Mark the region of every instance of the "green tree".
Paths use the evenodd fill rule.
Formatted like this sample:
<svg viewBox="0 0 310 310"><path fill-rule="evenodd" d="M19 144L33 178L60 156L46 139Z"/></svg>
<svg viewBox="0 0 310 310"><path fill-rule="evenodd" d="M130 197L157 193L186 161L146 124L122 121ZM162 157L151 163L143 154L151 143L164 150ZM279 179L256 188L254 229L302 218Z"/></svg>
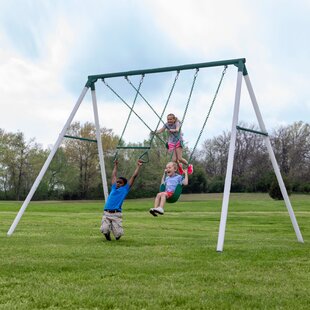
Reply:
<svg viewBox="0 0 310 310"><path fill-rule="evenodd" d="M294 124L287 126L283 126L274 131L272 141L275 152L275 154L281 170L285 175L293 186L293 189L297 191L306 191L310 184L310 125L302 122L295 122Z"/></svg>
<svg viewBox="0 0 310 310"><path fill-rule="evenodd" d="M24 134L19 132L17 133L6 133L2 132L1 141L2 154L1 157L2 175L5 179L5 187L6 193L10 193L9 197L18 200L24 198L29 188L29 172L33 170L33 167L31 159L34 153L40 152L41 149L38 144L34 143L34 140L32 139L28 142L25 141Z"/></svg>
<svg viewBox="0 0 310 310"><path fill-rule="evenodd" d="M67 139L64 143L64 151L67 161L71 168L71 175L76 176L72 179L77 181L77 188L75 189L76 195L74 198L85 199L99 196L98 189L98 184L101 184L101 190L102 188L102 183L100 173L100 169L97 144L87 141L72 139ZM103 128L101 131L102 143L106 162L109 169L106 170L108 176L112 170L112 166L109 162L109 160L113 155L113 150L115 150L116 144L119 138L113 134L112 130ZM94 124L86 122L83 126L78 122L74 122L70 127L67 135L85 138L96 139L96 129ZM68 192L68 184L65 184L65 191Z"/></svg>

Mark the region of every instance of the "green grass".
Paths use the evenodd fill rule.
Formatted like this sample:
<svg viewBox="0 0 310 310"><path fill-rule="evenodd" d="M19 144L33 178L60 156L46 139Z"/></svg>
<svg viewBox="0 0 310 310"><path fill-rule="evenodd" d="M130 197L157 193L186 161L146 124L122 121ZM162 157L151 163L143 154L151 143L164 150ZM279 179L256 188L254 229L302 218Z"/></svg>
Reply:
<svg viewBox="0 0 310 310"><path fill-rule="evenodd" d="M183 195L178 203L167 205L165 216L154 218L147 211L153 204L153 199L127 200L124 205L124 223L125 235L118 241L105 242L99 231L103 202L33 202L29 206L12 236L7 238L6 234L21 205L15 202L0 202L0 309L283 309L310 309L310 267L310 195L293 195L291 200L305 243L298 243L283 201L273 201L265 194L231 194L223 253L216 252L217 239L221 207L221 195Z"/></svg>

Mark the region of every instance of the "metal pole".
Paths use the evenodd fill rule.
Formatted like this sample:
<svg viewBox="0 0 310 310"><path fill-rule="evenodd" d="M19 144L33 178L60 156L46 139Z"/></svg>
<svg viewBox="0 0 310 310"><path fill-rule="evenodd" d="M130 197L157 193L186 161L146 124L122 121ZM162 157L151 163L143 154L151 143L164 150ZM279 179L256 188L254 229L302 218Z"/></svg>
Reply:
<svg viewBox="0 0 310 310"><path fill-rule="evenodd" d="M95 89L94 84L91 91L93 108L95 124L96 128L96 137L98 150L100 165L102 182L103 186L103 190L105 199L106 202L107 200L109 195L108 190L106 174L104 158L101 137L99 121L97 103Z"/></svg>
<svg viewBox="0 0 310 310"><path fill-rule="evenodd" d="M285 185L282 178L280 170L278 165L271 145L270 139L267 135L264 139L267 148L272 164L273 168L277 178L281 192L283 197L293 226L297 237L298 241L302 243L304 242L297 221L291 204L289 199ZM263 132L266 132L265 124L264 124L258 105L248 74L247 73L244 77L247 88L257 117L260 128Z"/></svg>
<svg viewBox="0 0 310 310"><path fill-rule="evenodd" d="M59 136L42 168L25 200L16 217L7 233L8 237L12 235L22 216L34 194L51 162L58 148L61 143L66 132L71 123L73 118L77 111L86 93L87 93L88 87L84 87L82 92L75 105L70 115Z"/></svg>
<svg viewBox="0 0 310 310"><path fill-rule="evenodd" d="M229 149L227 167L226 175L225 180L224 191L222 205L221 217L220 222L218 240L217 247L217 251L222 252L223 250L224 241L226 225L228 209L229 198L230 194L232 174L234 157L236 136L236 126L238 122L238 118L240 102L240 98L242 81L242 70L239 68L238 72L236 89L235 98L233 118L232 124L230 144Z"/></svg>

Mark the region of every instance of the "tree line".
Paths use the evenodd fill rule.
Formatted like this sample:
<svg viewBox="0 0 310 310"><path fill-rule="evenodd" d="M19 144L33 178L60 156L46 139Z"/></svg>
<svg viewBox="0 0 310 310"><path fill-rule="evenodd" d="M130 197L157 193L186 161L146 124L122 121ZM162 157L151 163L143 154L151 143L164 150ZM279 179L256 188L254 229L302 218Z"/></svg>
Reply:
<svg viewBox="0 0 310 310"><path fill-rule="evenodd" d="M97 148L97 144L89 141L65 138L51 163L34 196L33 200L103 199L102 183ZM0 200L24 200L51 150L43 148L31 138L28 142L22 132L11 133L0 128ZM120 149L116 151L116 145L129 146L140 146L147 145L149 141L134 144L129 142L120 141L119 136L115 135L111 129L102 128L101 133L107 177L109 185L114 160L119 159L119 175L130 177L135 167L137 161L141 156L148 161L144 166L129 196L130 198L151 197L157 193L165 165L171 158L162 140L157 138L153 140L152 148L147 153L140 149ZM302 122L297 122L290 125L275 129L269 134L279 167L287 185L294 192L310 193L310 125ZM246 131L238 131L237 135L231 192L267 192L275 177L262 136ZM230 137L230 132L227 131L211 139L204 140L199 150L192 154L190 149L185 146L184 151L184 158L190 158L194 167L194 173L190 177L189 185L184 188L184 193L199 193L222 192L224 187ZM82 124L76 121L69 128L67 135L71 136L95 139L95 126L91 123ZM241 126L256 130L255 126L243 124Z"/></svg>

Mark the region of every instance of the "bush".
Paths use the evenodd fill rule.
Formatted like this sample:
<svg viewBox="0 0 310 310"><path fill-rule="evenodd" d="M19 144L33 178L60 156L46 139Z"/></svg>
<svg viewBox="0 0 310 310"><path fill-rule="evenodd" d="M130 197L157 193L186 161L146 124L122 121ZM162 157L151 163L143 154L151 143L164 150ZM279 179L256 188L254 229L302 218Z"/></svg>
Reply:
<svg viewBox="0 0 310 310"><path fill-rule="evenodd" d="M240 192L244 192L245 190L245 184L246 184L242 178L238 177L233 177L231 185L231 192L236 192L234 193Z"/></svg>
<svg viewBox="0 0 310 310"><path fill-rule="evenodd" d="M310 191L310 183L305 182L301 181L296 181L293 183L292 190L293 192L304 193L309 193Z"/></svg>
<svg viewBox="0 0 310 310"><path fill-rule="evenodd" d="M305 183L304 185L303 183L302 190L301 191L305 193L310 193L310 183Z"/></svg>
<svg viewBox="0 0 310 310"><path fill-rule="evenodd" d="M219 193L223 192L224 188L224 179L220 178L222 177L218 177L213 179L208 183L208 192L211 193Z"/></svg>
<svg viewBox="0 0 310 310"><path fill-rule="evenodd" d="M278 182L276 178L274 178L270 185L269 192L270 197L276 200L282 200L284 199L281 192ZM284 183L288 194L289 196L291 193L291 186L287 178L283 178Z"/></svg>
<svg viewBox="0 0 310 310"><path fill-rule="evenodd" d="M191 175L189 175L189 182L188 186L184 186L183 189L183 193L205 193L207 190L207 177L205 172L203 168L197 164L195 164L194 167L195 170L193 174Z"/></svg>

